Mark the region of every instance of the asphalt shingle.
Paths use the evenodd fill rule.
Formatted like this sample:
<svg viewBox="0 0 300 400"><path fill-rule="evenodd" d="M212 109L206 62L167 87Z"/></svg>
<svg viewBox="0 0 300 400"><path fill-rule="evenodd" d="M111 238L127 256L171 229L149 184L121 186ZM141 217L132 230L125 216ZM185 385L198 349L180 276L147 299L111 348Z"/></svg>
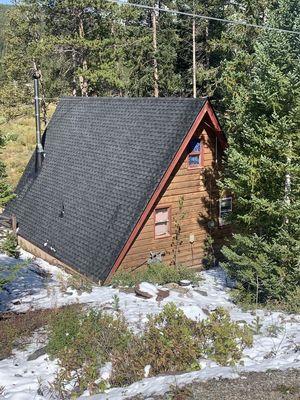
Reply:
<svg viewBox="0 0 300 400"><path fill-rule="evenodd" d="M201 99L167 98L62 98L43 137L45 153L42 169L37 175L34 170L35 156L33 155L16 190L17 196L7 207L6 213L16 213L20 235L65 263L96 280L105 280L115 261L158 184L188 131L206 101Z"/></svg>

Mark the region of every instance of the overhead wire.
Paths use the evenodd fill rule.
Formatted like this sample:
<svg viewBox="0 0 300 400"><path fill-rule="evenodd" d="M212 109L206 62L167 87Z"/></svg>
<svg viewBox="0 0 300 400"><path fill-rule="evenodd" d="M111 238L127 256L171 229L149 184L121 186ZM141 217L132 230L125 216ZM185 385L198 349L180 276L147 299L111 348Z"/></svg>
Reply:
<svg viewBox="0 0 300 400"><path fill-rule="evenodd" d="M106 2L111 3L115 3L124 6L136 7L137 8L154 11L159 11L176 15L180 15L189 17L193 18L211 20L236 25L243 25L243 26L272 31L283 33L286 33L300 35L300 31L296 31L284 28L277 28L269 26L250 23L240 20L231 20L223 18L187 12L167 8L163 8L158 6L149 6L141 4L127 2L120 0L105 0Z"/></svg>

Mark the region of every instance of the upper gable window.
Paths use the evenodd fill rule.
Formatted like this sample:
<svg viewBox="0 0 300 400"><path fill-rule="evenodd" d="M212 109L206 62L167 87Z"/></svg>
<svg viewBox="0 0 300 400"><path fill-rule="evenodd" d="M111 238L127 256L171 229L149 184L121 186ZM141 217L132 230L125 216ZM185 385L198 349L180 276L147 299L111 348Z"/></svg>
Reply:
<svg viewBox="0 0 300 400"><path fill-rule="evenodd" d="M196 168L201 166L201 154L202 146L201 139L199 138L193 138L190 142L188 148L188 164L189 168Z"/></svg>
<svg viewBox="0 0 300 400"><path fill-rule="evenodd" d="M155 238L161 238L165 237L170 236L170 210L169 206L164 208L160 208L156 209L154 213L155 225Z"/></svg>

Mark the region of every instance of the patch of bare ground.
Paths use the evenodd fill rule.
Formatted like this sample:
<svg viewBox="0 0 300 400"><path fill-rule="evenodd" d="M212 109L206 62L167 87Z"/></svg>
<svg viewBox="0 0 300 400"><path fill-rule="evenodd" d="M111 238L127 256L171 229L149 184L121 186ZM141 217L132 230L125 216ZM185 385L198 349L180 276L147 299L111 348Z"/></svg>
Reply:
<svg viewBox="0 0 300 400"><path fill-rule="evenodd" d="M300 370L291 369L286 371L255 372L242 374L238 379L216 379L205 382L195 382L182 388L173 387L169 392L161 396L143 397L135 397L131 400L202 400L210 400L300 400Z"/></svg>
<svg viewBox="0 0 300 400"><path fill-rule="evenodd" d="M77 307L74 305L51 309L31 310L24 313L16 313L10 312L0 313L0 360L7 358L12 354L13 350L23 348L32 342L32 336L34 332L44 327L48 324L50 319L56 316L66 308Z"/></svg>

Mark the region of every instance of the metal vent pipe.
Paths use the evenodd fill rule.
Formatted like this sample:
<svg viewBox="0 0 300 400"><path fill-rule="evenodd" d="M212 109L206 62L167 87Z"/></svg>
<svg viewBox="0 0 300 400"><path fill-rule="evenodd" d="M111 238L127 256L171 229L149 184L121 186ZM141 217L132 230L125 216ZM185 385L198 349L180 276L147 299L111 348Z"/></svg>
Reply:
<svg viewBox="0 0 300 400"><path fill-rule="evenodd" d="M36 172L38 172L41 168L44 151L41 141L41 131L40 114L39 93L39 84L40 74L36 71L33 76L34 82L34 96L35 112L36 134Z"/></svg>

